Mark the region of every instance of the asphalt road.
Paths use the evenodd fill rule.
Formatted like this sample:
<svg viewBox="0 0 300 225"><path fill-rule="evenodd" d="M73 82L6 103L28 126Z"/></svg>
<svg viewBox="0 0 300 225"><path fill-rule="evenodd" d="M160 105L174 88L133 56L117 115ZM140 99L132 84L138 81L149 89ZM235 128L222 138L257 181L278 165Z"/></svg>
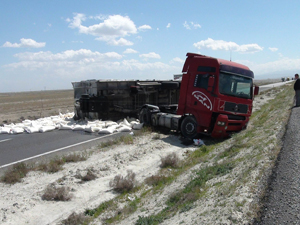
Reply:
<svg viewBox="0 0 300 225"><path fill-rule="evenodd" d="M65 153L69 151L82 150L89 148L98 144L103 141L106 141L110 138L115 138L123 134L119 133L109 135L91 134L84 132L79 131L63 130L54 130L54 131L43 133L37 133L29 134L25 133L16 135L8 134L0 134L0 169L8 167L14 164L19 162L31 160L35 160L39 158L48 156L52 155L56 155L59 153Z"/></svg>
<svg viewBox="0 0 300 225"><path fill-rule="evenodd" d="M270 180L268 189L266 192L266 196L262 213L261 218L253 224L257 225L272 225L295 224L300 224L300 178L299 174L300 166L300 153L299 149L300 143L300 125L299 121L300 115L300 107L299 107L291 109L292 110L284 140L283 147L280 152L278 157L277 162Z"/></svg>
<svg viewBox="0 0 300 225"><path fill-rule="evenodd" d="M266 91L273 88L281 86L285 84L287 84L293 82L294 82L294 80L290 80L290 81L281 82L277 83L274 83L266 85L259 86L259 92Z"/></svg>

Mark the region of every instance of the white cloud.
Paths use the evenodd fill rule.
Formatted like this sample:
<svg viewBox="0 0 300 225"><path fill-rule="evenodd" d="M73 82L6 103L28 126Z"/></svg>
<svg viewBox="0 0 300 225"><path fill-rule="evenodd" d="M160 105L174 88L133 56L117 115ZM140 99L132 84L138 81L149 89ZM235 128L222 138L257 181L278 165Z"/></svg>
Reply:
<svg viewBox="0 0 300 225"><path fill-rule="evenodd" d="M144 31L145 30L151 30L152 29L151 26L147 25L143 25L139 27L138 26L138 30Z"/></svg>
<svg viewBox="0 0 300 225"><path fill-rule="evenodd" d="M95 16L91 16L89 17L90 19L101 20L105 20L106 18L106 16L100 14L100 15Z"/></svg>
<svg viewBox="0 0 300 225"><path fill-rule="evenodd" d="M68 50L61 53L58 53L54 54L49 51L45 52L42 51L34 53L30 52L20 53L13 55L21 61L26 62L44 62L65 61L69 62L74 61L78 62L85 61L88 59L93 59L93 61L99 61L105 59L111 58L116 59L120 59L123 57L117 53L113 52L102 53L98 52L97 51L93 52L90 50L85 49L81 49L79 50Z"/></svg>
<svg viewBox="0 0 300 225"><path fill-rule="evenodd" d="M182 64L186 61L178 57L173 58L170 62L170 64L177 63L178 63Z"/></svg>
<svg viewBox="0 0 300 225"><path fill-rule="evenodd" d="M83 41L71 41L71 43L83 43Z"/></svg>
<svg viewBox="0 0 300 225"><path fill-rule="evenodd" d="M168 23L166 27L166 28L170 28L171 24L172 23Z"/></svg>
<svg viewBox="0 0 300 225"><path fill-rule="evenodd" d="M68 19L65 21L69 22L69 27L73 29L78 29L79 33L90 35L97 36L96 40L105 41L111 45L121 45L119 46L133 45L133 43L125 39L124 37L136 34L138 30L144 31L142 30L153 29L149 25L145 25L141 26L137 29L133 21L127 16L115 15L111 15L107 17L101 16L89 17L89 19L95 19L100 20L103 22L89 26L85 26L81 24L88 19L87 18L84 14L76 13L72 20Z"/></svg>
<svg viewBox="0 0 300 225"><path fill-rule="evenodd" d="M188 23L186 20L183 25L187 30L188 28L188 30L201 28L201 25L197 23L191 22Z"/></svg>
<svg viewBox="0 0 300 225"><path fill-rule="evenodd" d="M86 20L86 19L85 15L81 14L77 14L74 18L73 22L69 25L73 28L78 28L80 33L91 34L91 35L100 36L105 36L122 37L130 34L131 33L133 34L137 32L136 26L135 25L133 21L132 22L128 16L124 17L120 15L114 15L110 16L101 23L92 25L87 27L82 25L81 26L81 22Z"/></svg>
<svg viewBox="0 0 300 225"><path fill-rule="evenodd" d="M253 70L258 71L260 71L256 73L262 74L273 73L280 71L291 70L299 70L300 68L300 59L293 59L287 58L283 58L272 62L268 62L263 64L258 64L253 66Z"/></svg>
<svg viewBox="0 0 300 225"><path fill-rule="evenodd" d="M179 73L181 70L182 66L166 64L158 61L152 63L141 60L128 59L124 60L122 55L115 52L110 52L102 53L85 49L78 50L69 50L58 53L53 53L49 51L44 52L42 51L34 53L32 52L19 53L15 55L19 62L8 64L2 67L6 72L6 74L22 74L22 77L27 77L22 80L29 85L38 78L41 82L35 84L41 87L36 86L37 91L47 83L47 88L59 88L53 84L58 80L64 80L65 84L65 87L70 87L72 81L79 81L85 79L168 79L172 79L172 74ZM150 53L143 56L159 58L158 54ZM30 77L35 77L34 79L30 80Z"/></svg>
<svg viewBox="0 0 300 225"><path fill-rule="evenodd" d="M122 65L122 69L128 70L129 68L132 69L136 69L140 71L147 71L146 77L142 78L145 79L149 79L154 78L153 76L153 72L154 70L165 71L170 71L173 67L170 66L161 62L147 63L143 63L135 60L131 60L127 61L128 60L123 60L121 64ZM162 74L157 74L157 75L156 79L161 78L159 79L163 79ZM171 72L166 76L172 77L172 73ZM150 75L152 76L149 76Z"/></svg>
<svg viewBox="0 0 300 225"><path fill-rule="evenodd" d="M266 62L264 63L258 63L246 60L236 62L246 65L253 71L256 78L259 77L264 76L267 78L276 78L276 75L278 75L282 73L282 75L287 76L292 76L295 74L292 74L300 70L300 58L296 58L292 59L291 58L283 57L284 58L279 58L278 60ZM295 71L295 72L291 72L291 71Z"/></svg>
<svg viewBox="0 0 300 225"><path fill-rule="evenodd" d="M186 29L191 29L187 22L185 21L183 25Z"/></svg>
<svg viewBox="0 0 300 225"><path fill-rule="evenodd" d="M279 51L278 50L278 48L275 48L269 47L269 50L273 52Z"/></svg>
<svg viewBox="0 0 300 225"><path fill-rule="evenodd" d="M200 50L201 49L221 50L241 52L242 53L252 53L256 52L264 50L263 49L263 47L261 47L257 44L253 44L239 45L234 42L229 42L221 40L214 40L210 38L206 39L208 40L203 40L199 42L193 44L194 46L195 47Z"/></svg>
<svg viewBox="0 0 300 225"><path fill-rule="evenodd" d="M103 37L101 38L96 38L96 40L106 41L109 45L120 46L128 46L133 45L133 43L123 38L117 39L119 40Z"/></svg>
<svg viewBox="0 0 300 225"><path fill-rule="evenodd" d="M23 47L28 48L40 48L45 47L46 43L44 42L36 42L36 41L32 39L28 39L22 38L21 40L20 38L20 43L15 43L5 42L2 47L8 47L19 48Z"/></svg>
<svg viewBox="0 0 300 225"><path fill-rule="evenodd" d="M78 13L73 17L73 20L68 18L66 21L70 23L69 26L71 28L78 28L81 33L82 31L80 30L87 28L81 25L82 21L85 21L86 20L86 16L84 14Z"/></svg>
<svg viewBox="0 0 300 225"><path fill-rule="evenodd" d="M122 53L127 54L138 53L136 50L129 48L127 49Z"/></svg>
<svg viewBox="0 0 300 225"><path fill-rule="evenodd" d="M197 23L191 22L191 25L194 29L201 28L201 25Z"/></svg>
<svg viewBox="0 0 300 225"><path fill-rule="evenodd" d="M145 59L151 58L160 59L161 58L159 54L153 52L149 52L151 53L138 55L142 58L147 58Z"/></svg>

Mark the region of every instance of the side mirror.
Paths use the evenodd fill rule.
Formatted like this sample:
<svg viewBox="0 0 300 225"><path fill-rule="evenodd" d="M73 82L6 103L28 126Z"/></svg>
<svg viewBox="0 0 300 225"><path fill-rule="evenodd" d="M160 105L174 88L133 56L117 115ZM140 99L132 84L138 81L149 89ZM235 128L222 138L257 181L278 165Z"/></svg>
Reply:
<svg viewBox="0 0 300 225"><path fill-rule="evenodd" d="M255 86L254 91L254 95L258 95L259 93L259 86Z"/></svg>
<svg viewBox="0 0 300 225"><path fill-rule="evenodd" d="M212 92L215 80L215 77L214 76L210 76L208 80L208 85L207 90L210 92Z"/></svg>

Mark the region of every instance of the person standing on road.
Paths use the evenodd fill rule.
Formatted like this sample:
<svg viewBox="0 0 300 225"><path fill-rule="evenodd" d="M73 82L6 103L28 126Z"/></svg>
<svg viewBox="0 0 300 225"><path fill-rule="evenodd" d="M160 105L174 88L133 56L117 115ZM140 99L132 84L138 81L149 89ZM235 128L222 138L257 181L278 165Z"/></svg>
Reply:
<svg viewBox="0 0 300 225"><path fill-rule="evenodd" d="M295 95L296 101L296 107L299 107L300 105L300 82L299 75L297 74L295 74L295 80L296 80L294 84Z"/></svg>

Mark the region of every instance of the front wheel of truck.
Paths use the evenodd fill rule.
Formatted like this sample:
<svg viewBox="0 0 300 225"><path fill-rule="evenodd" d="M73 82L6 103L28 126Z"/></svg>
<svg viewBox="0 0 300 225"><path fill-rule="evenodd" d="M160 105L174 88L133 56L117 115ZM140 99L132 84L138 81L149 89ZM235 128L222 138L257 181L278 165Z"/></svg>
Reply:
<svg viewBox="0 0 300 225"><path fill-rule="evenodd" d="M194 139L197 135L197 122L194 116L188 116L184 118L181 124L181 132L183 136L187 138Z"/></svg>

